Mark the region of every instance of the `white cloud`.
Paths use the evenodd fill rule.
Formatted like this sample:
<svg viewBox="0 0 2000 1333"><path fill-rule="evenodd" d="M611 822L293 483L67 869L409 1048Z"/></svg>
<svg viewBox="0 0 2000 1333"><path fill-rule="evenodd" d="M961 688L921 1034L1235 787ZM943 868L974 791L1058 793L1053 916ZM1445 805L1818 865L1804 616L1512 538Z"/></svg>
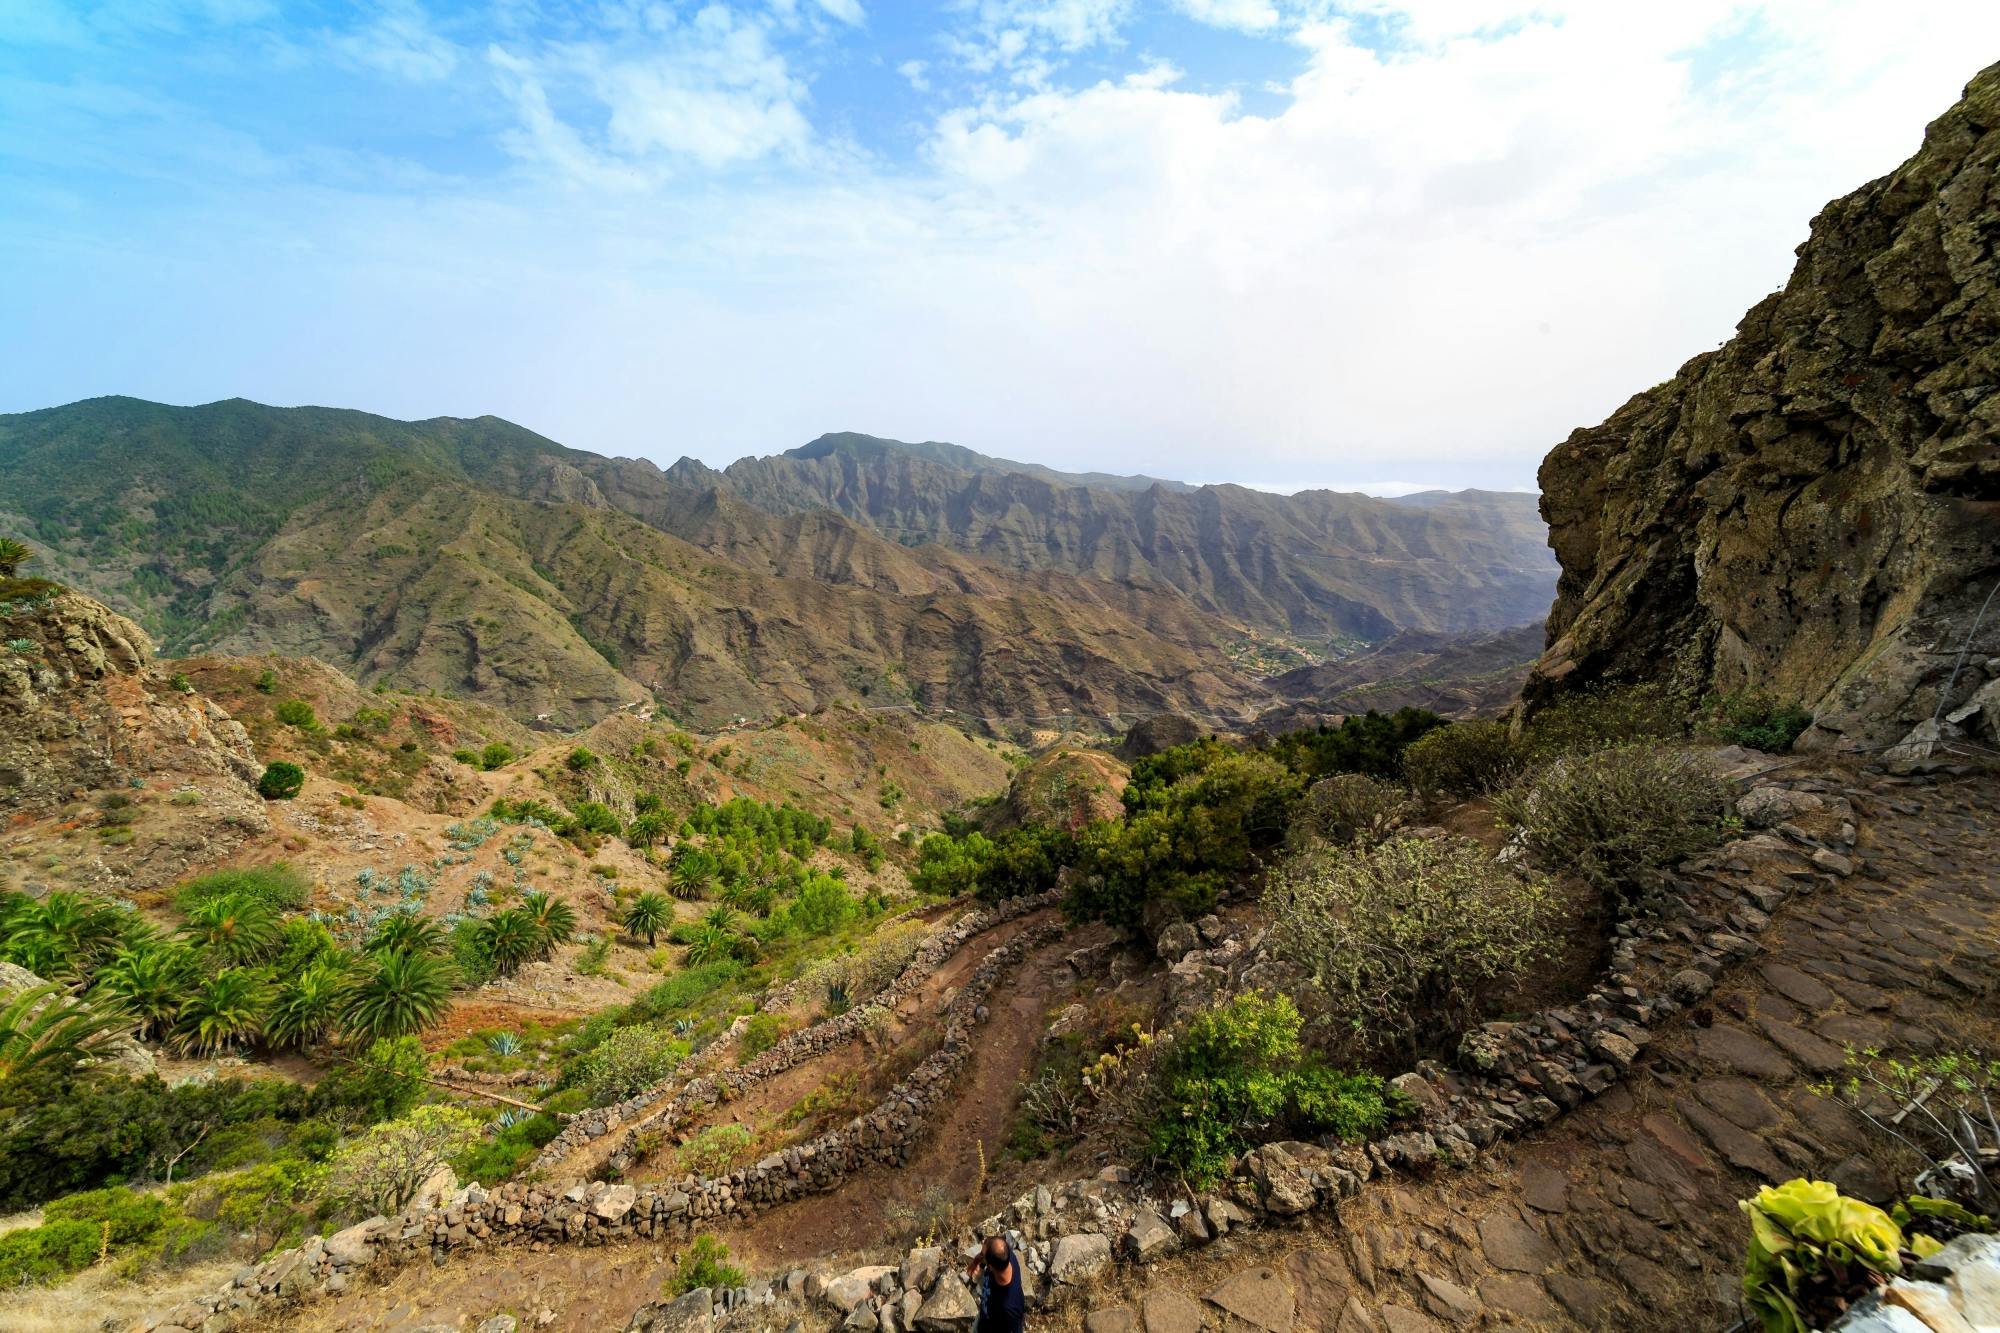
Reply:
<svg viewBox="0 0 2000 1333"><path fill-rule="evenodd" d="M1267 0L1174 0L1174 7L1188 17L1208 25L1254 33L1261 33L1275 28L1280 23L1280 15L1276 7Z"/></svg>
<svg viewBox="0 0 2000 1333"><path fill-rule="evenodd" d="M414 83L429 82L446 79L459 67L460 48L433 28L426 13L414 0L386 0L375 11L370 21L350 30L330 35L327 43L340 59Z"/></svg>
<svg viewBox="0 0 2000 1333"><path fill-rule="evenodd" d="M921 60L912 59L901 62L897 67L898 72L915 91L922 92L929 92L932 86L927 76L928 62Z"/></svg>
<svg viewBox="0 0 2000 1333"><path fill-rule="evenodd" d="M866 14L859 0L816 0L818 7L837 20L848 25L859 26L865 22Z"/></svg>
<svg viewBox="0 0 2000 1333"><path fill-rule="evenodd" d="M102 391L343 403L412 415L499 412L581 447L722 462L843 427L961 443L1054 466L1188 476L1394 478L1399 485L1528 486L1546 449L1729 335L1737 316L1781 281L1820 204L1895 166L2000 42L2000 6L1969 0L1691 0L1670 7L1595 0L1383 0L1355 21L1284 6L1269 40L1290 57L1281 97L1246 104L1121 44L1123 6L986 3L953 30L986 54L950 51L921 71L941 103L916 162L873 160L814 123L808 60L786 45L778 10L631 8L625 30L499 37L483 62L508 100L508 148L537 170L414 191L281 190L284 173L241 145L247 202L126 228L71 267L29 262L9 305L36 318L0 324L7 408ZM145 170L207 181L216 142L179 161L169 135L148 134ZM60 198L36 209L35 255L55 254L83 220ZM1126 73L1077 87L1061 64L1084 51ZM0 141L49 120L0 100ZM994 62L968 94L955 59ZM0 217L0 242L28 227Z"/></svg>

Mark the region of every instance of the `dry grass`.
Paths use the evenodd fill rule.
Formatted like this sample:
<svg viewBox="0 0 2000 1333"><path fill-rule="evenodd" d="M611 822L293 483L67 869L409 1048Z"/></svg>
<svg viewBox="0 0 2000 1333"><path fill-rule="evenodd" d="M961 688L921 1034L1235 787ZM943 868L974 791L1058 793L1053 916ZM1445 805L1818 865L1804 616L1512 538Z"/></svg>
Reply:
<svg viewBox="0 0 2000 1333"><path fill-rule="evenodd" d="M224 1261L181 1269L139 1283L120 1278L108 1267L92 1268L59 1285L23 1287L0 1293L0 1327L11 1333L72 1333L101 1328L121 1328L142 1316L215 1291L241 1266L239 1262ZM2 1225L16 1224L19 1219L9 1218Z"/></svg>

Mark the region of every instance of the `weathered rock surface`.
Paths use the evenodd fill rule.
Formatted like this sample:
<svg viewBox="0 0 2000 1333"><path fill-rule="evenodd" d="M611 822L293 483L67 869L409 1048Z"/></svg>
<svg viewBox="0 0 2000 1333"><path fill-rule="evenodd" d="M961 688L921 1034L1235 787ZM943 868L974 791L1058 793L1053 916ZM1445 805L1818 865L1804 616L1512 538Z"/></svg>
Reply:
<svg viewBox="0 0 2000 1333"><path fill-rule="evenodd" d="M1892 744L1932 718L1980 604L2000 574L2000 340L2000 65L1977 75L1959 103L1931 125L1917 154L1896 171L1825 207L1785 288L1752 308L1725 347L1689 361L1672 380L1636 396L1600 426L1577 431L1546 458L1540 473L1543 511L1563 572L1548 623L1549 645L1523 690L1529 710L1582 683L1618 678L1662 680L1695 692L1759 690L1815 713L1803 747ZM2000 706L1983 702L2000 672L2000 617L1989 613L1943 708L1959 719L1943 729L2000 739Z"/></svg>

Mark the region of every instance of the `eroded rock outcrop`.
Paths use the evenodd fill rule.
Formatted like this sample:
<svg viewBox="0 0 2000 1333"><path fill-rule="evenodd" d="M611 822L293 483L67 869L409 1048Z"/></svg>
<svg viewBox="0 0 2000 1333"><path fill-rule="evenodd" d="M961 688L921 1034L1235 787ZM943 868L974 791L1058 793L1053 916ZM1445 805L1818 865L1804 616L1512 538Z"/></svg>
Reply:
<svg viewBox="0 0 2000 1333"><path fill-rule="evenodd" d="M0 804L33 805L61 800L76 791L115 786L148 774L210 775L227 780L247 797L257 772L254 753L242 727L210 701L179 689L152 667L153 648L143 630L93 599L68 592L43 597L9 602L0 630L6 641L0 648Z"/></svg>
<svg viewBox="0 0 2000 1333"><path fill-rule="evenodd" d="M1546 458L1540 473L1544 512L1563 571L1548 625L1549 645L1523 690L1529 710L1574 685L1612 678L1667 680L1691 692L1753 690L1806 705L1817 717L1803 747L1886 746L1945 713L1966 733L2000 737L2000 601L1989 610L1954 684L1947 686L1967 635L2000 571L2000 65L1974 79L1962 101L1930 126L1920 151L1898 170L1825 207L1785 288L1752 308L1726 346L1688 362L1672 380L1635 397L1599 427L1577 431Z"/></svg>

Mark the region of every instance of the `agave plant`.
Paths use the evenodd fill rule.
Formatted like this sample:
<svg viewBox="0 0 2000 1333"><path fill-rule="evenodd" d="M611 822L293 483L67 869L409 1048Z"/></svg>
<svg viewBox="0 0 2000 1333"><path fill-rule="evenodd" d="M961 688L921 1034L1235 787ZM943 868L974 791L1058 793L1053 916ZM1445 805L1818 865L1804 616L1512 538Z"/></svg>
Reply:
<svg viewBox="0 0 2000 1333"><path fill-rule="evenodd" d="M508 1108L492 1119L488 1124L488 1133L497 1135L530 1119L533 1113L519 1108Z"/></svg>
<svg viewBox="0 0 2000 1333"><path fill-rule="evenodd" d="M137 1022L141 1038L157 1038L172 1026L185 996L199 969L195 952L177 941L159 941L124 949L96 974L94 995L104 1010L124 1013Z"/></svg>
<svg viewBox="0 0 2000 1333"><path fill-rule="evenodd" d="M379 1039L412 1035L436 1023L446 1008L454 974L449 964L431 954L391 951L371 955L367 968L344 988L340 1007L342 1024L363 1045Z"/></svg>
<svg viewBox="0 0 2000 1333"><path fill-rule="evenodd" d="M185 1054L207 1056L251 1042L262 1032L262 1014L268 998L268 987L261 974L251 969L237 967L224 970L196 986L182 1003L173 1034L174 1045Z"/></svg>
<svg viewBox="0 0 2000 1333"><path fill-rule="evenodd" d="M681 1017L673 1020L671 1026L674 1035L678 1038L686 1039L692 1035L696 1026L695 1022L692 1018Z"/></svg>
<svg viewBox="0 0 2000 1333"><path fill-rule="evenodd" d="M122 1015L98 1013L66 996L59 984L51 983L20 991L0 1009L0 1093L22 1078L41 1075L67 1077L89 1062L102 1057L127 1023Z"/></svg>
<svg viewBox="0 0 2000 1333"><path fill-rule="evenodd" d="M200 946L209 949L232 964L250 963L266 957L278 943L280 923L276 912L263 901L243 895L225 894L199 903L190 910L183 934Z"/></svg>
<svg viewBox="0 0 2000 1333"><path fill-rule="evenodd" d="M366 942L365 951L371 954L390 952L410 954L435 954L442 951L446 942L445 930L436 920L413 911L398 911L391 914L376 927Z"/></svg>
<svg viewBox="0 0 2000 1333"><path fill-rule="evenodd" d="M20 567L36 559L37 555L33 548L15 538L0 538L0 577L12 578L16 576Z"/></svg>
<svg viewBox="0 0 2000 1333"><path fill-rule="evenodd" d="M547 945L553 946L569 941L576 933L576 915L574 909L565 901L543 892L533 891L523 895L521 910L526 911L533 920Z"/></svg>
<svg viewBox="0 0 2000 1333"><path fill-rule="evenodd" d="M280 986L266 1026L266 1033L275 1044L295 1049L312 1045L329 1035L340 1015L346 979L344 970L332 960L323 958L313 962Z"/></svg>
<svg viewBox="0 0 2000 1333"><path fill-rule="evenodd" d="M486 1044L490 1053L497 1057L511 1057L520 1053L523 1044L517 1034L503 1032L494 1034L487 1038Z"/></svg>

